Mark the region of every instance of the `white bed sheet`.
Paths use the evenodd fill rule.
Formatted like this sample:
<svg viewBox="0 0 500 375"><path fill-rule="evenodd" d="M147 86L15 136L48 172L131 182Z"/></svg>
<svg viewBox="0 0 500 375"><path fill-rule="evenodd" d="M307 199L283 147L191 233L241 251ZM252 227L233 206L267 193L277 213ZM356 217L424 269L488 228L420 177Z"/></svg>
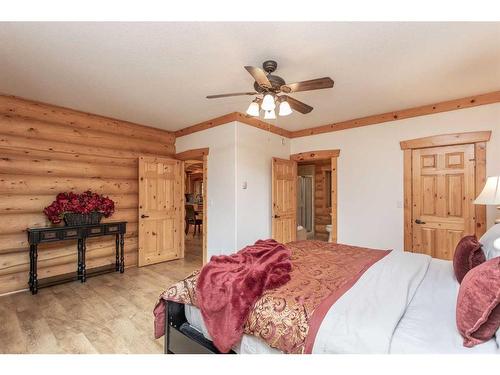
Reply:
<svg viewBox="0 0 500 375"><path fill-rule="evenodd" d="M500 353L495 339L471 348L463 347L463 339L456 327L456 306L459 284L454 275L452 262L436 259L432 259L425 277L395 330L390 349L391 353L425 354L437 353L441 354L450 353L459 354Z"/></svg>
<svg viewBox="0 0 500 375"><path fill-rule="evenodd" d="M475 354L500 353L500 349L494 339L472 348L463 347L462 338L456 327L455 310L459 285L454 276L452 262L432 259L425 276L394 332L390 346L390 354L442 354L446 353L465 354ZM278 354L282 352L270 347L262 340L254 336L244 334L242 340L232 349L241 354ZM203 333L205 337L210 338L199 309L193 306L186 305L186 317L191 326Z"/></svg>

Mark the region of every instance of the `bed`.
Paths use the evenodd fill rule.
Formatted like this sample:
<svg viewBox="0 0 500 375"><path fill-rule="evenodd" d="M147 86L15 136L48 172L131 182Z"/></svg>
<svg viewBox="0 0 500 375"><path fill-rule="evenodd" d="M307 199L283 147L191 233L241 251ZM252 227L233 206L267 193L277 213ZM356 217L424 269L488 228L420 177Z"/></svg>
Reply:
<svg viewBox="0 0 500 375"><path fill-rule="evenodd" d="M454 275L452 262L434 259L424 255L398 251L392 251L375 262L356 279L355 283L336 300L325 312L317 329L310 353L325 353L340 354L345 353L438 354L500 354L499 338L494 338L480 345L469 348L463 346L463 340L456 327L455 311L459 285ZM218 349L214 346L199 309L192 304L186 304L173 301L164 301L166 311L165 338L165 353L219 353ZM246 332L232 348L231 353L250 354L278 354L283 352L278 345L271 344L258 335ZM306 241L301 244L307 247L310 241ZM330 247L331 251L335 251L336 247Z"/></svg>

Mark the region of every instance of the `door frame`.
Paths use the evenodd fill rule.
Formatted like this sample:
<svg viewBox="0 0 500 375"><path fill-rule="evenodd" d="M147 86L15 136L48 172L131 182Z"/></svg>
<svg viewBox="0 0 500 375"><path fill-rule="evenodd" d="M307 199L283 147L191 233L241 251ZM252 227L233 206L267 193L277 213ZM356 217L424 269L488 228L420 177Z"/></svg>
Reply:
<svg viewBox="0 0 500 375"><path fill-rule="evenodd" d="M203 160L203 222L202 245L202 263L203 265L207 263L207 244L208 222L208 214L207 216L208 206L207 188L208 180L208 162L209 148L201 148L197 149L192 149L181 152L175 155L175 159L182 160L182 161L189 160Z"/></svg>
<svg viewBox="0 0 500 375"><path fill-rule="evenodd" d="M340 149L332 149L328 150L318 150L292 154L290 156L290 160L293 160L297 162L312 161L331 159L331 210L332 240L335 244L337 242L338 222L338 202L337 197L338 188L337 184L338 180L337 173L337 159L340 155Z"/></svg>
<svg viewBox="0 0 500 375"><path fill-rule="evenodd" d="M412 251L413 239L412 210L412 168L413 162L412 158L413 150L426 148L467 144L474 144L475 170L475 192L476 196L483 188L486 180L486 144L490 139L491 135L491 131L478 131L476 132L471 132L444 134L402 141L400 143L401 150L403 151L403 180L404 202L404 251ZM475 233L478 238L482 236L486 230L486 205L475 205Z"/></svg>

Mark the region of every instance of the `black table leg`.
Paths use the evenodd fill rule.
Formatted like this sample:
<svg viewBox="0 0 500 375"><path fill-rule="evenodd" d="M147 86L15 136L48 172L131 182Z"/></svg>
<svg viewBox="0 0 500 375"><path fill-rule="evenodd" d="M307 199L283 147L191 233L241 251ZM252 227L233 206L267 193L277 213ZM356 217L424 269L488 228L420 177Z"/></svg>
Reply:
<svg viewBox="0 0 500 375"><path fill-rule="evenodd" d="M38 290L38 286L37 269L37 260L38 254L37 245L36 244L32 245L33 249L32 248L33 258L33 263L32 282L32 289L31 287L32 294L37 294Z"/></svg>
<svg viewBox="0 0 500 375"><path fill-rule="evenodd" d="M34 271L33 267L34 261L33 262L34 254L34 246L36 245L30 244L30 251L29 255L30 259L29 281L29 283L28 281L30 291L33 291L33 275Z"/></svg>
<svg viewBox="0 0 500 375"><path fill-rule="evenodd" d="M120 257L119 253L120 247L120 238L119 234L116 234L115 239L115 249L116 253L115 266L115 271L119 271L120 269Z"/></svg>
<svg viewBox="0 0 500 375"><path fill-rule="evenodd" d="M119 235L120 237L120 273L123 273L124 271L124 235L123 233Z"/></svg>
<svg viewBox="0 0 500 375"><path fill-rule="evenodd" d="M81 268L81 281L83 284L86 280L86 241L84 237L81 241L81 255L82 259Z"/></svg>
<svg viewBox="0 0 500 375"><path fill-rule="evenodd" d="M78 257L77 264L77 279L80 280L81 280L82 274L82 239L78 239L77 244L77 259Z"/></svg>

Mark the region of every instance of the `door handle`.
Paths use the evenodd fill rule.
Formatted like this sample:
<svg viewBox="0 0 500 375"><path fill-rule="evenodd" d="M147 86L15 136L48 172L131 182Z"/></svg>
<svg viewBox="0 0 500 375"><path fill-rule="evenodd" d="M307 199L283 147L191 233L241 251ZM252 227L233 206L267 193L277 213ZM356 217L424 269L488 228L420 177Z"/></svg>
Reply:
<svg viewBox="0 0 500 375"><path fill-rule="evenodd" d="M417 224L425 224L427 223L420 220L421 219L416 219L415 222Z"/></svg>
<svg viewBox="0 0 500 375"><path fill-rule="evenodd" d="M142 214L141 217L141 218L145 219L143 218L149 218L149 215Z"/></svg>
<svg viewBox="0 0 500 375"><path fill-rule="evenodd" d="M278 215L274 215L274 218L280 218L280 216Z"/></svg>

